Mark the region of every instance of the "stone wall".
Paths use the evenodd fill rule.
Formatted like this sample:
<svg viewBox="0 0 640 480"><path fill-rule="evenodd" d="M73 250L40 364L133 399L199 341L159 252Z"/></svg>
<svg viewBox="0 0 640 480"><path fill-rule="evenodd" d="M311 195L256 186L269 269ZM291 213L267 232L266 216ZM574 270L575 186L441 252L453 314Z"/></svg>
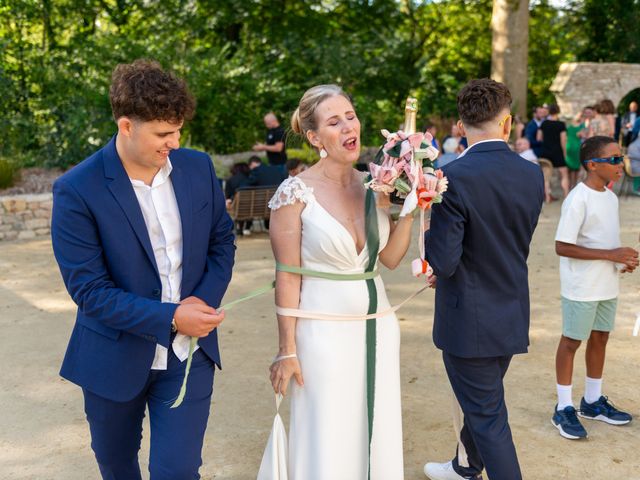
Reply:
<svg viewBox="0 0 640 480"><path fill-rule="evenodd" d="M564 63L560 66L559 71L549 90L554 93L563 117L573 117L587 105L592 105L605 98L609 99L617 106L624 96L633 90L640 87L640 64L608 63L580 62L576 63Z"/></svg>
<svg viewBox="0 0 640 480"><path fill-rule="evenodd" d="M46 237L50 235L50 230L52 203L52 193L44 193L46 194L28 195L0 196L0 241L20 239L32 239L38 237Z"/></svg>

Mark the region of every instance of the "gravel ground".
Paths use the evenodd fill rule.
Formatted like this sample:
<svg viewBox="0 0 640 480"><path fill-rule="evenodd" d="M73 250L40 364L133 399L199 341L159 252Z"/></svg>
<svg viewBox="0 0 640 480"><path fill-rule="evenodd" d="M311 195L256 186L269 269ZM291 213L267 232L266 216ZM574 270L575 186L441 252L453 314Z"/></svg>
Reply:
<svg viewBox="0 0 640 480"><path fill-rule="evenodd" d="M0 478L8 480L83 480L100 478L93 456L79 388L60 378L57 374L74 320L75 309L62 284L48 240L8 242L0 246L0 367L2 382L0 400ZM640 337L630 336L636 314L640 312L640 272L622 277L616 329L610 341L603 390L620 407L632 413L637 419L625 427L612 427L599 422L586 423L590 439L576 443L560 437L549 421L555 401L554 357L561 325L557 256L553 252L553 238L560 211L559 201L545 206L533 242L529 264L532 310L530 354L515 357L506 378L506 393L512 428L525 480L589 479L598 480L640 479L640 391L638 375L640 368ZM273 420L274 404L266 370L278 347L272 294L263 296L234 308L220 329L224 370L216 374L213 404L203 452L204 465L201 471L203 480L254 480ZM405 465L406 480L425 480L421 470L425 461L446 461L452 457L455 440L451 420L451 394L439 351L432 345L433 291L423 293L398 313L402 335L401 359ZM257 234L239 240L236 269L226 300L233 299L270 280L273 275L273 261L267 235ZM397 302L417 288L417 281L409 277L409 262L416 252L410 252L397 270L383 273L391 302ZM622 237L624 245L636 245L640 228L640 198L621 199ZM584 385L584 349L580 350L575 361L574 395L578 401ZM144 471L148 455L148 425L146 423L140 460Z"/></svg>

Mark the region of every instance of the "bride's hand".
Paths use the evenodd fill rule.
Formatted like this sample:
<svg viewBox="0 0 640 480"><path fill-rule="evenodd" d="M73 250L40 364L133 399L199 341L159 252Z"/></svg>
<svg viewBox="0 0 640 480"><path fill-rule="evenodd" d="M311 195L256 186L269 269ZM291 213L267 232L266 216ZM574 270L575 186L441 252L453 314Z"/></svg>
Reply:
<svg viewBox="0 0 640 480"><path fill-rule="evenodd" d="M304 384L299 361L297 357L283 359L274 363L270 367L270 378L275 394L280 393L284 396L286 393L291 377L293 376L300 387Z"/></svg>

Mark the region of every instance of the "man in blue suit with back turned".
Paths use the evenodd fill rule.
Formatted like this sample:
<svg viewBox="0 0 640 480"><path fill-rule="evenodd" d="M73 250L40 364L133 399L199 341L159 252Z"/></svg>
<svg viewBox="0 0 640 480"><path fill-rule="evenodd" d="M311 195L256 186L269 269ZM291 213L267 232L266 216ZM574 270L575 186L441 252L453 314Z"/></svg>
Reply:
<svg viewBox="0 0 640 480"><path fill-rule="evenodd" d="M433 480L481 479L484 466L491 480L518 480L522 477L509 425L504 395L503 379L513 355L528 352L529 300L527 260L530 242L539 217L544 196L543 177L539 167L511 151L506 143L511 131L511 96L505 85L488 79L471 80L458 94L459 126L471 145L452 163L443 169L450 183L442 203L433 207L430 230L425 234L426 257L438 278L437 283L433 337L435 345L442 351L445 368L463 416L457 434L459 441L456 455L452 461L444 464L432 463L425 464L425 474Z"/></svg>
<svg viewBox="0 0 640 480"><path fill-rule="evenodd" d="M68 291L79 308L60 375L82 387L94 453L103 479L124 480L142 479L138 459L145 408L149 410L151 428L149 469L152 480L188 480L200 478L201 452L211 401L215 365L220 366L216 327L224 320L224 311L217 310L230 280L235 253L233 227L210 157L203 153L179 148L180 129L193 114L195 103L184 82L150 61L140 60L115 68L109 95L118 131L107 145L62 176L55 182L52 227L53 249ZM184 403L176 409L169 408L181 388L191 336L200 337L194 355Z"/></svg>

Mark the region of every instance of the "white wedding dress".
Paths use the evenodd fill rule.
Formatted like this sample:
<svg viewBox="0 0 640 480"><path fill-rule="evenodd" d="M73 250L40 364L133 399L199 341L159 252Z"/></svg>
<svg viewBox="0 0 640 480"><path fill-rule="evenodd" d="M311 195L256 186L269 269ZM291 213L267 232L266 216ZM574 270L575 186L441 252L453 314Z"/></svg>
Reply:
<svg viewBox="0 0 640 480"><path fill-rule="evenodd" d="M296 327L297 354L300 362L304 381L303 388L291 381L291 415L289 431L289 479L294 480L366 480L369 460L366 379L366 321L298 319ZM377 338L374 419L370 458L371 466L371 480L400 480L404 479L399 358L400 334L398 321L394 313L377 319ZM272 210L298 201L306 204L302 212L301 266L307 269L336 273L363 273L369 258L366 245L360 254L350 233L316 201L313 190L296 177L289 177L279 188L270 203ZM337 281L305 276L302 280L299 309L309 311L340 314L367 314L369 298L365 280ZM390 231L388 217L378 209L380 251L386 246ZM378 295L378 312L390 308L382 280L378 275L375 279Z"/></svg>

